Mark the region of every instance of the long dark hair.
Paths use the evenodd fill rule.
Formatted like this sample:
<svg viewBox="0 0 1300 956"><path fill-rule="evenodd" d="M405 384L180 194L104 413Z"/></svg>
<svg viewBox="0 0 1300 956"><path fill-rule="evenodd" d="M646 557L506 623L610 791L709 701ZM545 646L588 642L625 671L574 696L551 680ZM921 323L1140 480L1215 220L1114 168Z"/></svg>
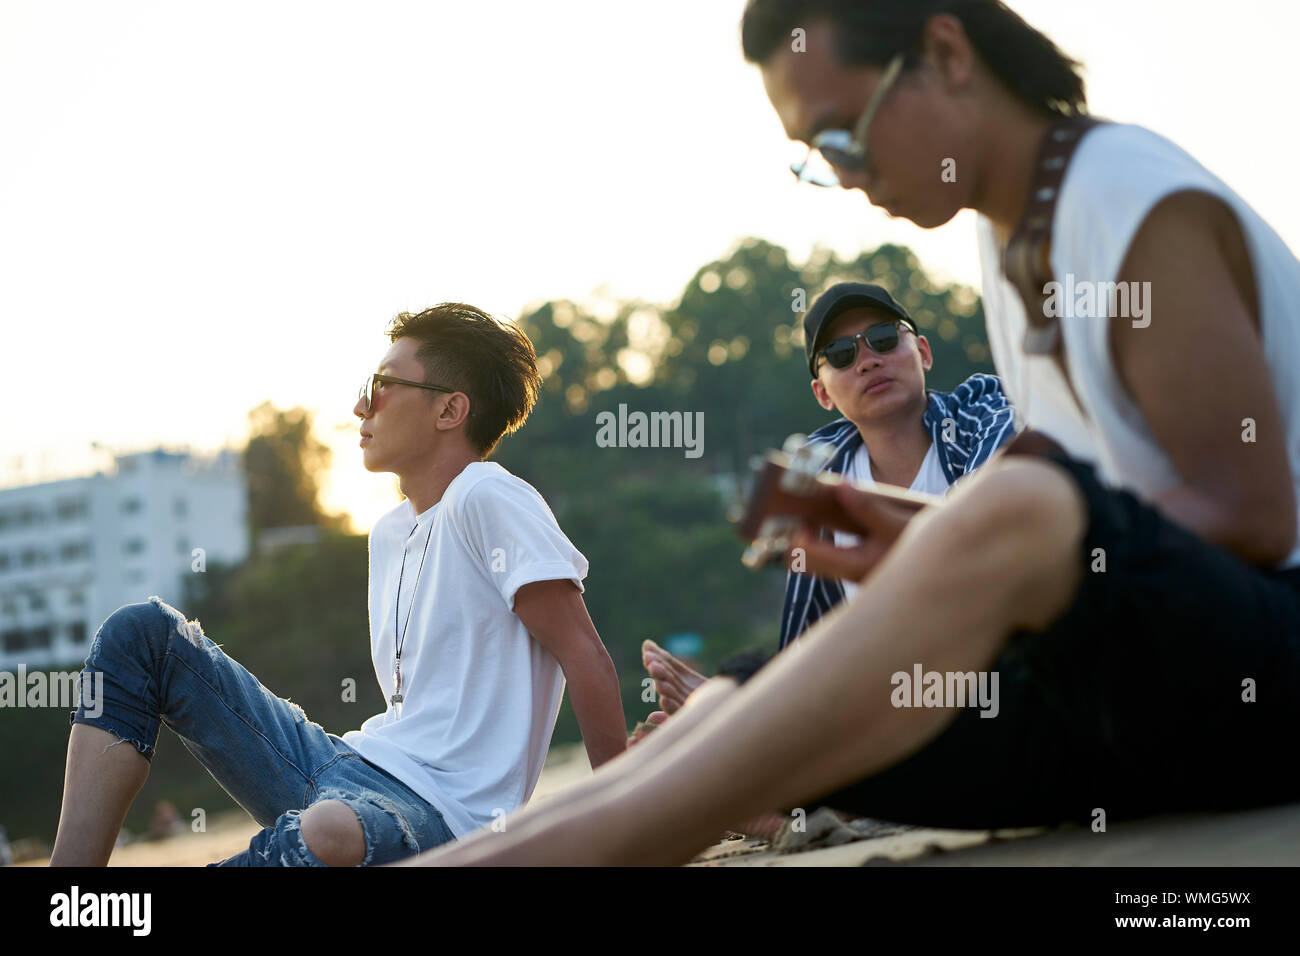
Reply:
<svg viewBox="0 0 1300 956"><path fill-rule="evenodd" d="M833 26L836 55L844 66L885 66L899 52L907 53L905 68L910 69L919 62L921 34L930 16L948 12L960 20L975 50L1000 82L1031 107L1058 115L1087 112L1085 85L1078 62L1066 56L1055 43L998 0L749 0L742 20L742 48L747 61L765 64L782 45L791 42L794 29L825 19Z"/></svg>

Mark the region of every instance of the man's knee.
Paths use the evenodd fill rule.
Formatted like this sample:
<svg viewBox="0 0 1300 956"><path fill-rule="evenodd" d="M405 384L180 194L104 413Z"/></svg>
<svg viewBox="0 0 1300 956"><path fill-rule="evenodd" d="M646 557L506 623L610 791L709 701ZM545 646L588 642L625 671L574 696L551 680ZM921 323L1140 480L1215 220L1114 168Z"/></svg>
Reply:
<svg viewBox="0 0 1300 956"><path fill-rule="evenodd" d="M1011 540L1029 551L1039 548L1072 548L1080 542L1086 528L1087 510L1082 494L1068 474L1055 464L1023 458L1014 458L988 466L985 473L958 491L950 502L953 535L965 535L969 544L979 545L1002 540Z"/></svg>
<svg viewBox="0 0 1300 956"><path fill-rule="evenodd" d="M182 613L155 596L148 601L121 606L108 617L101 626L94 642L96 649L105 640L133 642L141 639L154 643L165 641L170 631L174 630L197 647L201 644L202 632L197 622L188 622Z"/></svg>
<svg viewBox="0 0 1300 956"><path fill-rule="evenodd" d="M316 802L302 813L300 823L302 839L309 850L322 862L329 866L356 866L361 864L365 855L365 837L360 820L355 812L343 801L332 799Z"/></svg>
<svg viewBox="0 0 1300 956"><path fill-rule="evenodd" d="M1052 463L1024 458L1015 458L987 466L986 472L963 488L934 516L958 565L985 576L990 586L1005 594L1023 618L1015 623L1035 630L1049 623L1066 605L1077 590L1082 543L1087 527L1088 514L1084 496L1068 473Z"/></svg>

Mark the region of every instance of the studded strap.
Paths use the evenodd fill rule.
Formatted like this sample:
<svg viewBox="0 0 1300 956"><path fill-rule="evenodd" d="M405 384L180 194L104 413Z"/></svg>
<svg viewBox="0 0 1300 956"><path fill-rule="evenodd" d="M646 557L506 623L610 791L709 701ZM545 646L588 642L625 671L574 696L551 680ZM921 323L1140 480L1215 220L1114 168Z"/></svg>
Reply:
<svg viewBox="0 0 1300 956"><path fill-rule="evenodd" d="M1040 147L1029 194L1021 221L1003 255L1003 270L1023 301L1028 324L1025 332L1024 349L1027 354L1060 356L1061 338L1059 319L1047 316L1044 307L1048 297L1043 288L1053 280L1050 260L1052 231L1060 190L1073 154L1085 134L1093 128L1106 122L1086 115L1074 115L1059 118L1049 129Z"/></svg>

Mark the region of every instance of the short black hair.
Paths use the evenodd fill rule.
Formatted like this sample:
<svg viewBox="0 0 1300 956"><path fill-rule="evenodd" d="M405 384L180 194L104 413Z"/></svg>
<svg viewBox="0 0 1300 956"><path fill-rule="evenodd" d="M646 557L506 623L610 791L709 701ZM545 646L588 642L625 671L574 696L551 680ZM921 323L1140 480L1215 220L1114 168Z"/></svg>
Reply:
<svg viewBox="0 0 1300 956"><path fill-rule="evenodd" d="M1029 106L1044 112L1065 115L1087 113L1086 90L1080 63L1066 56L1051 39L1033 27L999 0L749 0L742 19L742 47L746 60L760 65L768 62L782 45L790 43L794 29L827 19L834 30L834 48L840 63L845 66L885 66L899 53L905 53L905 70L918 65L924 26L931 16L947 12L960 20L976 52L1001 83Z"/></svg>
<svg viewBox="0 0 1300 956"><path fill-rule="evenodd" d="M404 312L394 318L387 332L391 342L409 336L421 342L415 354L425 368L425 383L442 385L463 392L469 397L472 416L467 420L466 437L482 456L490 455L502 436L521 427L537 401L541 383L533 343L516 325L497 320L476 307L464 303L450 302L438 304L415 314Z"/></svg>

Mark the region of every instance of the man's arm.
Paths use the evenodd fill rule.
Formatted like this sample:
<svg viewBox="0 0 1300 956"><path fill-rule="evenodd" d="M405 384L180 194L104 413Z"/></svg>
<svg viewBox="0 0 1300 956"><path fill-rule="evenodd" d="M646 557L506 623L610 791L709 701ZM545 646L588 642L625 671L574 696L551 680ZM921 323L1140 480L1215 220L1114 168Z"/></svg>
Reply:
<svg viewBox="0 0 1300 956"><path fill-rule="evenodd" d="M1248 562L1269 567L1283 560L1294 546L1297 520L1295 493L1286 448L1284 427L1257 323L1253 278L1239 228L1230 210L1213 196L1182 192L1159 203L1139 231L1117 279L1151 283L1151 316L1145 329L1120 320L1114 325L1110 343L1121 379L1182 480L1153 502L1167 517ZM1255 422L1254 442L1243 441L1244 420Z"/></svg>
<svg viewBox="0 0 1300 956"><path fill-rule="evenodd" d="M514 610L532 637L549 650L559 661L567 682L571 701L593 769L624 751L627 744L627 732L615 667L591 620L580 592L573 582L566 579L533 582L520 587L516 593Z"/></svg>

